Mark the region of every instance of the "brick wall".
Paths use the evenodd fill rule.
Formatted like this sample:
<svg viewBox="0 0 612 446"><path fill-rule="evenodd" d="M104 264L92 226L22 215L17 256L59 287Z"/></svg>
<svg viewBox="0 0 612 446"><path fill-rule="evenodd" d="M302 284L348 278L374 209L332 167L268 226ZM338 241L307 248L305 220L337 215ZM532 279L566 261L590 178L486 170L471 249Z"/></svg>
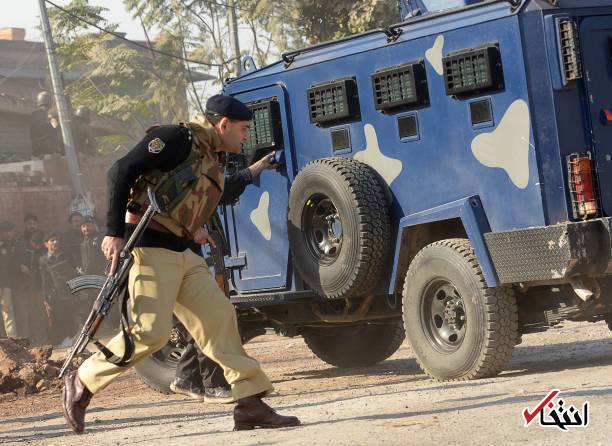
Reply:
<svg viewBox="0 0 612 446"><path fill-rule="evenodd" d="M30 135L29 121L22 116L4 114L0 116L0 152L9 152L28 156L32 154L32 145Z"/></svg>
<svg viewBox="0 0 612 446"><path fill-rule="evenodd" d="M16 226L18 233L22 225L24 215L30 211L38 215L41 228L45 230L52 229L58 229L63 230L66 225L68 211L72 197L71 189L65 186L40 186L38 187L3 187L0 191L0 208L2 212L0 219L12 221Z"/></svg>
<svg viewBox="0 0 612 446"><path fill-rule="evenodd" d="M66 161L64 157L56 157L44 160L44 175L53 179L52 184L43 186L28 186L0 185L0 221L8 220L14 223L19 233L22 226L23 218L27 213L32 212L38 215L42 229L65 229L73 195ZM94 213L101 228L105 226L106 206L106 174L112 162L112 158L91 158L81 163L81 170L93 203L95 207Z"/></svg>

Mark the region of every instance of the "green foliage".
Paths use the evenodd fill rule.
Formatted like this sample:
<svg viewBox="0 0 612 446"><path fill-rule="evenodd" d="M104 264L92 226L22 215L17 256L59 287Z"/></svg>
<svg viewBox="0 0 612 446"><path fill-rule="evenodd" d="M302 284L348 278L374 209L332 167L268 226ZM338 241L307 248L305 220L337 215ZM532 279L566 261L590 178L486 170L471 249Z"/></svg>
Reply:
<svg viewBox="0 0 612 446"><path fill-rule="evenodd" d="M84 105L97 114L113 118L123 122L122 131L126 129L133 140L140 139L144 128L153 122L167 122L184 118L188 115L186 95L188 82L185 75L185 67L183 61L162 55L154 55L141 48L134 47L112 36L99 31L52 7L49 12L61 67L64 72L70 73L67 89L74 107ZM116 30L118 25L107 22L102 16L108 9L100 7L91 6L88 0L73 0L63 8L107 30ZM154 48L179 55L183 52L180 37L163 31L158 40L151 44ZM111 145L115 142L111 136Z"/></svg>
<svg viewBox="0 0 612 446"><path fill-rule="evenodd" d="M275 44L282 51L293 48L339 38L371 29L390 25L399 21L399 15L396 0L338 0L331 2L320 0L288 0L284 2L280 2L273 0L238 0L238 6L248 10L248 12L241 11L241 17L256 20L259 25L270 33Z"/></svg>

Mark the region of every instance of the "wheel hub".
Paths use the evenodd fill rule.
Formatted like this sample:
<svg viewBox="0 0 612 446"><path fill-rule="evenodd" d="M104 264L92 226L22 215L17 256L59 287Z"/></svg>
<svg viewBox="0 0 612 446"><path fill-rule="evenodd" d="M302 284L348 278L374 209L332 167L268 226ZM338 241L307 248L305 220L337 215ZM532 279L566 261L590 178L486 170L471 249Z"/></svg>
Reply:
<svg viewBox="0 0 612 446"><path fill-rule="evenodd" d="M444 312L444 318L446 323L452 328L459 331L465 322L465 313L463 307L463 301L459 298L452 298L446 302L446 306Z"/></svg>
<svg viewBox="0 0 612 446"><path fill-rule="evenodd" d="M425 292L425 298L423 302L422 313L426 335L435 346L441 351L450 353L458 349L465 337L467 320L464 303L462 298L455 287L449 281L443 280L439 280L429 285Z"/></svg>
<svg viewBox="0 0 612 446"><path fill-rule="evenodd" d="M327 196L319 195L308 200L304 214L304 223L305 235L311 252L317 259L323 263L332 263L339 255L342 243L342 237L343 231L340 216L332 201Z"/></svg>

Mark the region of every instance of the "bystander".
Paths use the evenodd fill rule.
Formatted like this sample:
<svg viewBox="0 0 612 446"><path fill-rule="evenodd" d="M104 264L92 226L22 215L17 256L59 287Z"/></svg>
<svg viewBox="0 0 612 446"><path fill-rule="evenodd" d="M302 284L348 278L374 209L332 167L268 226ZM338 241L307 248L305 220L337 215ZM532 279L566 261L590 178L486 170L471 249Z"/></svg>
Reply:
<svg viewBox="0 0 612 446"><path fill-rule="evenodd" d="M50 325L50 339L54 344L68 346L71 342L71 337L75 334L79 324L76 318L74 300L67 287L66 282L77 275L77 263L68 251L63 248L59 233L52 231L44 236L47 253L40 258L41 283L42 294Z"/></svg>

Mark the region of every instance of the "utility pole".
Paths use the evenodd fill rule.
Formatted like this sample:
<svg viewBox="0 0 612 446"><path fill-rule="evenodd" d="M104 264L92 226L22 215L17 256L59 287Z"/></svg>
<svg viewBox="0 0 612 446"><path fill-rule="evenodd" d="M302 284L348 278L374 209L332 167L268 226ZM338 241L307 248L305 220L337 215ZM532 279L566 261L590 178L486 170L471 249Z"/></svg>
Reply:
<svg viewBox="0 0 612 446"><path fill-rule="evenodd" d="M64 87L58 64L48 15L45 0L39 0L43 35L48 61L53 91L57 108L63 141L74 193L77 200L86 200L85 188L83 184L83 180L79 168L74 139L72 133L70 113L64 92Z"/></svg>
<svg viewBox="0 0 612 446"><path fill-rule="evenodd" d="M236 9L235 4L235 0L227 0L229 29L230 45L233 53L234 61L233 66L234 64L235 75L239 76L241 72L241 62L240 49L238 35L238 23Z"/></svg>

